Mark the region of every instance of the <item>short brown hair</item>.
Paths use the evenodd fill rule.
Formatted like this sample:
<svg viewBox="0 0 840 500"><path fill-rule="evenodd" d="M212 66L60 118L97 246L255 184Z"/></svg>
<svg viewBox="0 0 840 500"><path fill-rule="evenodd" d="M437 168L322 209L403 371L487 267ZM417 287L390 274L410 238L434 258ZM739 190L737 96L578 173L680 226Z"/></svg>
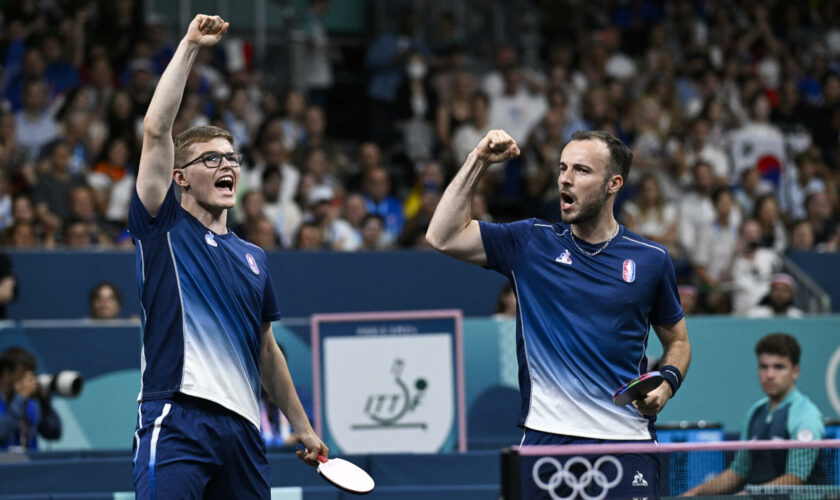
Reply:
<svg viewBox="0 0 840 500"><path fill-rule="evenodd" d="M235 146L234 138L229 132L221 128L213 126L197 126L186 130L174 138L174 167L179 168L192 159L187 157L187 151L190 145L197 143L207 142L215 138L220 137L225 139L233 146Z"/></svg>
<svg viewBox="0 0 840 500"><path fill-rule="evenodd" d="M757 356L763 354L772 354L787 357L794 366L799 365L801 350L800 346L794 337L785 333L772 333L759 340L755 347L755 352Z"/></svg>
<svg viewBox="0 0 840 500"><path fill-rule="evenodd" d="M607 167L610 175L620 175L626 180L632 164L633 156L632 151L620 140L608 132L601 130L578 130L572 134L571 141L599 140L607 146L610 156Z"/></svg>

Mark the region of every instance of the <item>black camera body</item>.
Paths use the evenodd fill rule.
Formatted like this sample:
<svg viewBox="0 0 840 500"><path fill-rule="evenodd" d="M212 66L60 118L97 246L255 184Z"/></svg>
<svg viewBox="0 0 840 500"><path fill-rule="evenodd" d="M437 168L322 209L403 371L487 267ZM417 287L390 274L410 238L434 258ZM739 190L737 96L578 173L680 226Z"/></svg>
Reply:
<svg viewBox="0 0 840 500"><path fill-rule="evenodd" d="M76 371L64 370L53 374L41 374L37 375L37 385L41 390L58 396L67 397L77 397L80 393L83 387L83 379L80 373Z"/></svg>

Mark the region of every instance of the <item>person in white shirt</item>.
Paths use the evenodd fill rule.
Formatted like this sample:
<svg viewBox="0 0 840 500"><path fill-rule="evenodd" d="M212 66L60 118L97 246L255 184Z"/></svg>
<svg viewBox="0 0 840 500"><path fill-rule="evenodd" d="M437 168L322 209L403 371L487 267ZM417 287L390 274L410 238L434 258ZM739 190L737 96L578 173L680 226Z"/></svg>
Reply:
<svg viewBox="0 0 840 500"><path fill-rule="evenodd" d="M751 308L759 303L770 290L772 277L781 264L779 256L772 250L760 247L761 231L759 223L753 219L748 219L741 225L741 237L739 253L734 260L732 272L733 278L733 297L732 304L734 313L743 315Z"/></svg>
<svg viewBox="0 0 840 500"><path fill-rule="evenodd" d="M793 277L785 273L777 273L772 277L770 292L758 305L753 307L748 310L746 316L754 318L787 317L790 318L801 318L804 314L802 310L794 306L794 298L797 285Z"/></svg>

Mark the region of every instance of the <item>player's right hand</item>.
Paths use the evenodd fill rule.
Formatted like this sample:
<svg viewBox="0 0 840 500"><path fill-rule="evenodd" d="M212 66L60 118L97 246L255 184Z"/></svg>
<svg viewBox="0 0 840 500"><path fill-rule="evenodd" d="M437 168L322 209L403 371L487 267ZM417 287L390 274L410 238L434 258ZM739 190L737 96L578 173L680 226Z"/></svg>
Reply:
<svg viewBox="0 0 840 500"><path fill-rule="evenodd" d="M507 160L519 156L520 151L514 139L503 130L491 130L479 143L474 150L477 155L479 160L488 163L495 163Z"/></svg>
<svg viewBox="0 0 840 500"><path fill-rule="evenodd" d="M299 442L305 447L306 451L298 449L296 453L299 458L309 465L314 466L318 466L319 464L318 456L321 455L328 458L329 453L329 449L313 431L298 433L297 435Z"/></svg>
<svg viewBox="0 0 840 500"><path fill-rule="evenodd" d="M224 21L221 17L198 14L191 22L186 35L186 39L190 42L203 47L207 47L212 46L219 42L229 27L229 23Z"/></svg>

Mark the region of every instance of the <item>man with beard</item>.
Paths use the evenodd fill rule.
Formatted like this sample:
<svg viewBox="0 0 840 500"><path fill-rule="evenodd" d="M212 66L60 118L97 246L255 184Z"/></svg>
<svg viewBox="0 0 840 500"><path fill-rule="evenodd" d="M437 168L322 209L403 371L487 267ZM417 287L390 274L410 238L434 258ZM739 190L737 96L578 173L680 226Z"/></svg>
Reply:
<svg viewBox="0 0 840 500"><path fill-rule="evenodd" d="M614 198L623 185L632 161L632 153L621 141L603 131L577 131L561 153L558 176L562 221L556 224L537 219L501 224L472 221L471 199L487 166L519 155L519 149L514 140L502 130L492 130L479 142L446 190L433 216L426 238L433 247L456 258L493 269L508 277L517 297L517 351L522 402L518 425L524 429L523 445L544 445L625 442L652 443L655 439L654 420L678 388L690 362L690 347L671 262L664 246L649 241L619 225L613 215ZM618 387L642 373L646 366L645 347L651 323L664 348L660 370L668 381L627 406L615 406L611 396ZM607 493L611 497L658 497L658 461L650 454L625 454L620 458L623 475L619 483ZM549 492L523 479L523 498L549 498ZM556 484L559 494L567 496L571 485Z"/></svg>

